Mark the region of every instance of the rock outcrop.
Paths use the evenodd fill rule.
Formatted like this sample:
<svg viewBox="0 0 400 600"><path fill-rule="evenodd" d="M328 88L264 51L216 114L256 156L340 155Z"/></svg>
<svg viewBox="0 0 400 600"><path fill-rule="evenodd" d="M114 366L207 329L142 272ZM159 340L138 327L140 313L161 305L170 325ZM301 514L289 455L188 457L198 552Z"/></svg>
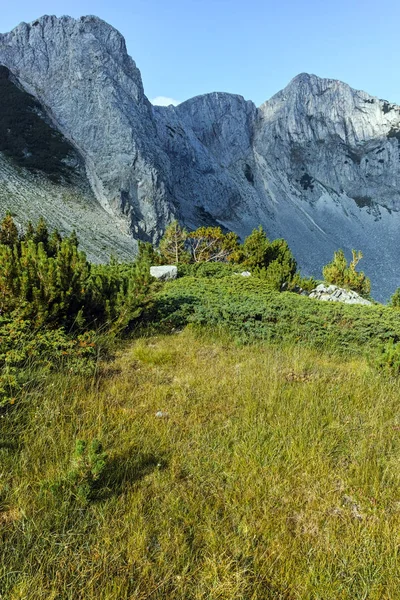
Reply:
<svg viewBox="0 0 400 600"><path fill-rule="evenodd" d="M30 24L23 23L11 32L0 36L0 64L7 69L9 79L38 103L41 118L70 145L67 161L79 178L98 214L102 211L124 236L157 242L167 223L175 217L190 228L204 224L217 225L236 231L242 238L261 223L271 237L286 237L304 273L320 276L322 266L331 260L334 251L341 247L350 255L351 248L363 249L363 269L373 282L372 294L379 299L387 298L400 283L400 245L397 241L400 224L400 107L351 88L338 81L302 74L291 81L287 87L258 108L251 102L233 94L213 93L191 99L176 107L153 107L145 96L139 70L127 53L123 37L113 28L96 17L69 18L43 17Z"/></svg>
<svg viewBox="0 0 400 600"><path fill-rule="evenodd" d="M173 280L177 278L178 270L176 266L172 265L163 265L159 266L150 266L150 272L151 276L161 281Z"/></svg>
<svg viewBox="0 0 400 600"><path fill-rule="evenodd" d="M309 297L324 301L339 302L349 304L371 305L372 303L362 297L354 291L345 289L331 284L331 285L320 284L315 289L310 292Z"/></svg>
<svg viewBox="0 0 400 600"><path fill-rule="evenodd" d="M83 17L78 20L67 17L56 18L45 16L30 24L23 23L10 33L0 36L0 63L9 69L18 83L38 100L47 112L47 116L82 157L94 193L103 209L115 218L120 218L134 237L147 240L156 238L172 215L171 197L167 192L163 178L163 164L169 160L160 151L150 103L144 95L141 75L134 62L127 54L124 39L116 30L96 17Z"/></svg>

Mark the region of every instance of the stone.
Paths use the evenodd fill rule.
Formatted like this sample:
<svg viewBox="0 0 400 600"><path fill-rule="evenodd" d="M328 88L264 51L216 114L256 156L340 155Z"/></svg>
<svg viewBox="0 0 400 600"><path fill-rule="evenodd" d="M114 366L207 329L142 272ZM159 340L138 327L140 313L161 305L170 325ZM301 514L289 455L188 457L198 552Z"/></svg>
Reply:
<svg viewBox="0 0 400 600"><path fill-rule="evenodd" d="M150 266L150 274L157 279L161 281L173 280L177 278L178 271L176 266L166 265L162 266Z"/></svg>
<svg viewBox="0 0 400 600"><path fill-rule="evenodd" d="M331 284L331 285L320 284L315 289L310 292L309 297L312 298L325 301L338 302L349 304L371 305L373 303L363 298L353 290L347 290Z"/></svg>
<svg viewBox="0 0 400 600"><path fill-rule="evenodd" d="M169 414L166 412L160 410L156 412L155 415L156 418L169 418ZM158 465L156 466L160 466L162 465Z"/></svg>

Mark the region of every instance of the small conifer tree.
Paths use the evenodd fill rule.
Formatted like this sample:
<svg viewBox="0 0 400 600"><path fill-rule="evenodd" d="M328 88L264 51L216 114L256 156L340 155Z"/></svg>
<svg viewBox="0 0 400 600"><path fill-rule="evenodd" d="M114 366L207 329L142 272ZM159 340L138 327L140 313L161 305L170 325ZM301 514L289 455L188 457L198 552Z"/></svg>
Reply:
<svg viewBox="0 0 400 600"><path fill-rule="evenodd" d="M390 306L393 308L400 309L400 288L397 288L393 295L391 297L389 302L389 306Z"/></svg>
<svg viewBox="0 0 400 600"><path fill-rule="evenodd" d="M180 226L177 220L175 220L169 225L168 225L160 242L159 249L162 260L169 264L189 263L190 259L190 256L185 247L185 244L188 237L188 232Z"/></svg>
<svg viewBox="0 0 400 600"><path fill-rule="evenodd" d="M232 259L237 253L239 248L238 237L235 233L231 232L224 234L220 227L200 227L188 235L188 242L193 262L226 262Z"/></svg>
<svg viewBox="0 0 400 600"><path fill-rule="evenodd" d="M261 225L256 229L254 229L250 235L246 237L243 243L235 254L235 262L242 264L242 266L251 269L267 267L270 261L269 258L270 241Z"/></svg>
<svg viewBox="0 0 400 600"><path fill-rule="evenodd" d="M34 241L36 244L43 243L44 246L47 251L48 246L49 236L48 228L46 222L43 217L40 217L40 218L37 224L35 232L33 237Z"/></svg>
<svg viewBox="0 0 400 600"><path fill-rule="evenodd" d="M17 228L10 212L7 213L0 225L0 244L5 245L11 248L18 243L19 237Z"/></svg>
<svg viewBox="0 0 400 600"><path fill-rule="evenodd" d="M363 256L361 251L352 250L352 261L348 265L343 249L334 252L334 257L332 261L323 268L323 276L326 282L342 287L348 288L362 295L369 295L371 287L370 279L366 276L364 272L359 272L355 269Z"/></svg>

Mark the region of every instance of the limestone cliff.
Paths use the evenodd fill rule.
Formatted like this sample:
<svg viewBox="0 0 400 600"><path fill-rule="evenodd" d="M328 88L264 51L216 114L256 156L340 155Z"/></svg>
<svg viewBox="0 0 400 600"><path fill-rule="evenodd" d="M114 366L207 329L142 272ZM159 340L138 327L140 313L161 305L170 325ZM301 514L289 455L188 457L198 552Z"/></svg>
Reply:
<svg viewBox="0 0 400 600"><path fill-rule="evenodd" d="M176 216L190 228L204 223L219 224L244 236L261 223L271 237L286 237L305 273L320 275L322 265L331 259L333 251L341 247L348 253L353 246L364 251L363 267L372 280L374 297L385 298L400 284L400 246L397 242L400 222L400 107L353 89L341 82L302 74L291 81L287 87L258 108L240 96L222 93L214 93L194 98L176 107L153 107L144 94L140 72L127 53L124 40L116 30L96 17L68 18L43 17L30 24L21 24L9 34L0 35L0 64L7 68L9 80L38 103L37 113L69 146L68 157L61 159L82 182L80 189L88 189L88 204L96 214L103 214L123 234L138 239L157 241L167 222ZM69 177L62 173L61 184Z"/></svg>

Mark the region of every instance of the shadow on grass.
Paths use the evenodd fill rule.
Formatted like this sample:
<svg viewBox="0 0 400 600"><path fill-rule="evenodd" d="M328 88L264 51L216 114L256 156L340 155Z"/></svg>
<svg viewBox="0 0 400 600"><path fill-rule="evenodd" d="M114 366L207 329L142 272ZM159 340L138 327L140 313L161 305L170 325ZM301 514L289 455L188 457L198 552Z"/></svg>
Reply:
<svg viewBox="0 0 400 600"><path fill-rule="evenodd" d="M101 477L97 484L94 499L100 501L125 492L133 485L139 482L154 471L163 470L167 467L167 461L161 456L157 456L151 453L141 453L137 448L133 448L127 452L113 457L108 460Z"/></svg>
<svg viewBox="0 0 400 600"><path fill-rule="evenodd" d="M8 441L10 440L5 440L0 437L0 450L4 450L15 451L18 449L18 446L16 442Z"/></svg>

